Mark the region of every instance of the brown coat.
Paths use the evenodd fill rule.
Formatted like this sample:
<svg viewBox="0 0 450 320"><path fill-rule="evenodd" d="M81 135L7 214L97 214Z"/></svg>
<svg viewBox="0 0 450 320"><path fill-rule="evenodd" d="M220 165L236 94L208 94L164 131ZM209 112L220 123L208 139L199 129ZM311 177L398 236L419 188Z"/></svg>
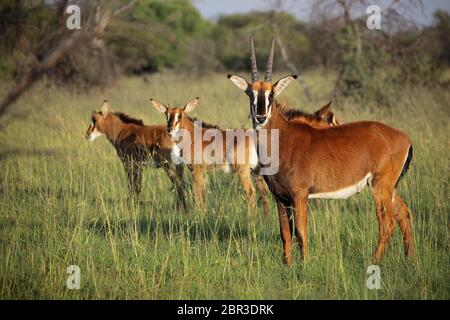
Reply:
<svg viewBox="0 0 450 320"><path fill-rule="evenodd" d="M166 131L166 125L145 126L141 120L132 118L120 112L109 112L107 104L105 100L101 112L94 112L92 115L92 123L88 128L85 135L86 139L91 141L104 134L114 147L124 166L127 176L131 197L139 197L141 193L142 175L143 166L149 166L157 168L163 168L174 185L177 193L177 206L186 210L186 205L184 191L183 167L179 166L175 166L171 160L171 151L174 144Z"/></svg>

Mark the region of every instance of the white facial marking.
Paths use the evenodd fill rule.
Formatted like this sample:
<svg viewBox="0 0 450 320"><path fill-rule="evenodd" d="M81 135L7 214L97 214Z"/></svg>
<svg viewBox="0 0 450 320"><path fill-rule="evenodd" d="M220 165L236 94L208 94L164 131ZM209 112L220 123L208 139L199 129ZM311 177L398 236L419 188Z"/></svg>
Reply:
<svg viewBox="0 0 450 320"><path fill-rule="evenodd" d="M364 178L355 184L335 191L320 193L311 194L307 197L309 198L334 199L346 199L353 195L358 193L362 191L366 185L370 184L373 177L373 173L368 173Z"/></svg>
<svg viewBox="0 0 450 320"><path fill-rule="evenodd" d="M251 107L252 118L256 113L256 109L257 103L258 91L254 90L253 91L253 103Z"/></svg>
<svg viewBox="0 0 450 320"><path fill-rule="evenodd" d="M180 125L179 118L179 113L175 113L174 117L173 126L172 130L170 134L172 138L176 138L179 130Z"/></svg>
<svg viewBox="0 0 450 320"><path fill-rule="evenodd" d="M267 115L268 113L269 103L269 99L270 91L265 91L264 96L265 94L265 110Z"/></svg>
<svg viewBox="0 0 450 320"><path fill-rule="evenodd" d="M103 133L102 133L96 129L94 129L89 136L89 141L93 141L99 137L103 135Z"/></svg>
<svg viewBox="0 0 450 320"><path fill-rule="evenodd" d="M262 123L256 122L256 126L255 127L256 129L260 129L264 127L267 123L269 120L271 116L271 106L269 106L269 98L271 91L269 90L264 92L265 100L265 110L266 120ZM255 111L255 116L256 114L256 110ZM255 108L256 109L256 105Z"/></svg>

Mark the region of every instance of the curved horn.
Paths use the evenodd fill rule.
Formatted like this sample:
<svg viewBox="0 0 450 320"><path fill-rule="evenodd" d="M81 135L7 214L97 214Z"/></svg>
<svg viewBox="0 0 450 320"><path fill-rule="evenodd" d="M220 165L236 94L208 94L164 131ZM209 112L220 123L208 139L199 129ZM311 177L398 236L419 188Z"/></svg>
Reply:
<svg viewBox="0 0 450 320"><path fill-rule="evenodd" d="M251 74L252 82L254 82L258 80L258 74L256 60L255 50L254 45L253 38L254 37L250 36L250 41L251 55L250 59L251 65Z"/></svg>
<svg viewBox="0 0 450 320"><path fill-rule="evenodd" d="M266 68L266 71L264 81L267 82L271 82L272 74L273 61L274 53L275 41L275 37L274 35L272 42L270 51Z"/></svg>

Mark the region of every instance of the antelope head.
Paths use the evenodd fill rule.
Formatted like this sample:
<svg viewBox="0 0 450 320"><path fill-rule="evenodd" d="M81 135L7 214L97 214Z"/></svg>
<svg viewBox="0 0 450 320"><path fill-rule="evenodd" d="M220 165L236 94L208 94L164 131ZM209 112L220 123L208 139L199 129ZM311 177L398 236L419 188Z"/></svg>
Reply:
<svg viewBox="0 0 450 320"><path fill-rule="evenodd" d="M272 72L274 52L275 42L275 37L273 38L267 64L265 75L263 82L258 80L258 75L254 45L253 41L253 37L250 37L250 43L251 55L250 59L251 63L251 83L249 83L243 78L236 75L228 74L227 77L238 87L244 91L249 98L250 102L250 110L254 128L259 129L264 127L270 119L272 114L273 101L291 82L298 77L295 75L289 75L282 78L272 85Z"/></svg>
<svg viewBox="0 0 450 320"><path fill-rule="evenodd" d="M320 109L315 112L314 115L316 118L321 120L321 121L329 126L336 126L340 125L340 123L336 118L336 117L331 109L331 105L332 101L330 100L329 102Z"/></svg>
<svg viewBox="0 0 450 320"><path fill-rule="evenodd" d="M101 111L93 111L91 117L91 123L87 130L85 134L85 138L90 141L94 141L97 138L105 134L107 123L107 119L112 115L109 111L109 106L107 100L102 103Z"/></svg>
<svg viewBox="0 0 450 320"><path fill-rule="evenodd" d="M184 107L170 108L164 104L154 99L150 99L150 101L155 108L157 110L162 113L166 114L167 126L166 130L171 137L175 137L179 131L180 127L183 127L183 123L186 119L186 114L194 110L198 103L199 99L198 97L187 102Z"/></svg>

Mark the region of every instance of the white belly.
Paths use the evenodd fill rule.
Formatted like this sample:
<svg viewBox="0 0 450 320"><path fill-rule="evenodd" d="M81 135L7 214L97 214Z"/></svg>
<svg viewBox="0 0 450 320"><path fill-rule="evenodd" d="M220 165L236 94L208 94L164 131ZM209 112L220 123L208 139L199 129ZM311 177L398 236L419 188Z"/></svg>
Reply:
<svg viewBox="0 0 450 320"><path fill-rule="evenodd" d="M370 184L371 181L373 177L372 173L368 173L364 178L355 184L338 190L334 191L319 193L309 194L308 198L334 199L346 199L353 195L358 193L362 191L366 185Z"/></svg>

